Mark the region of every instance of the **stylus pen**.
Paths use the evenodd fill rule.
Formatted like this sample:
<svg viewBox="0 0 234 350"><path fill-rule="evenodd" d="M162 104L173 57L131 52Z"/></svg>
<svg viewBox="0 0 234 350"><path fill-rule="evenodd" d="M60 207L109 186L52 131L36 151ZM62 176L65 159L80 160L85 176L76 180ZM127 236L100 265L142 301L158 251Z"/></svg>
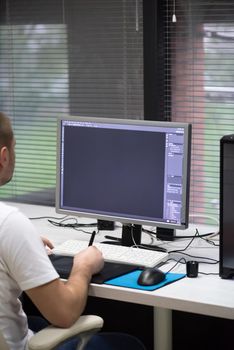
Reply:
<svg viewBox="0 0 234 350"><path fill-rule="evenodd" d="M89 242L88 246L92 246L96 233L96 231L93 231Z"/></svg>

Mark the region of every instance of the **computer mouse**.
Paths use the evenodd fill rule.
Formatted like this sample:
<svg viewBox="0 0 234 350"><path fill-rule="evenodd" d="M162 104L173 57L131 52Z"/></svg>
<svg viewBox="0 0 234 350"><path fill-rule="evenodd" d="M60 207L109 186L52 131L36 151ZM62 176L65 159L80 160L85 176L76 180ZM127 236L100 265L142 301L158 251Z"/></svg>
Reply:
<svg viewBox="0 0 234 350"><path fill-rule="evenodd" d="M157 268L145 268L140 274L137 281L139 285L145 286L149 286L157 284L163 281L163 279L164 281L166 276L164 272Z"/></svg>

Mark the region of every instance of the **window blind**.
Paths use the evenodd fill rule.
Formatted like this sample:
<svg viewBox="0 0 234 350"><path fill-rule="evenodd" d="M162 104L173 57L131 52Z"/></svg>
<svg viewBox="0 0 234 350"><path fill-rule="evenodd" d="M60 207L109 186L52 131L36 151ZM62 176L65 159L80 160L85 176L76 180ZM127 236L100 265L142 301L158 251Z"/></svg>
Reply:
<svg viewBox="0 0 234 350"><path fill-rule="evenodd" d="M1 0L0 31L0 98L1 110L11 117L16 140L16 165L14 177L10 183L0 188L0 197L6 199L41 204L54 205L56 170L56 118L64 114L113 118L113 117L143 119L143 83L142 0L42 0L38 1L32 0Z"/></svg>
<svg viewBox="0 0 234 350"><path fill-rule="evenodd" d="M219 208L219 146L220 138L224 135L234 133L234 22L234 2L227 0L167 0L162 2L163 9L164 47L165 58L163 67L165 80L164 86L165 108L163 112L166 119L189 122L193 125L190 206L191 220L208 223L214 223L218 220ZM193 219L198 215L200 219Z"/></svg>

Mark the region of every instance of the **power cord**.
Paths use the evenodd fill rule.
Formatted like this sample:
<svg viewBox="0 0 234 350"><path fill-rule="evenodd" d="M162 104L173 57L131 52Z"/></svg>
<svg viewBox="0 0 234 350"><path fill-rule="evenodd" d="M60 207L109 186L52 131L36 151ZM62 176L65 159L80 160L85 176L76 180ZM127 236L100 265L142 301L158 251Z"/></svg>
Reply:
<svg viewBox="0 0 234 350"><path fill-rule="evenodd" d="M172 253L181 254L190 258L195 259L197 263L210 264L218 264L219 262L219 260L207 257L200 256L196 256L186 253L185 252L192 243L193 242L195 238L199 238L203 239L209 243L210 244L214 244L212 245L217 246L214 242L205 240L204 237L204 235L200 235L198 229L196 229L196 233L195 234L192 238L190 242L187 244L185 248L176 250L169 251L170 255ZM185 258L183 257L178 260L171 258L170 258L166 261L174 260L177 262L176 263L168 272L175 268L179 263L186 264L187 262ZM218 273L212 273L200 272L198 271L199 274L210 275L218 275Z"/></svg>
<svg viewBox="0 0 234 350"><path fill-rule="evenodd" d="M188 248L192 243L195 239L195 238L199 238L204 239L205 236L210 235L208 234L200 235L198 230L196 227L196 231L194 236L192 236L192 238L190 242L189 242L185 248L176 250L169 251L168 253L181 253L188 249ZM209 244L213 244L215 246L219 246L217 245L213 242L214 243L210 243L212 242L211 240L207 240L205 239Z"/></svg>
<svg viewBox="0 0 234 350"><path fill-rule="evenodd" d="M181 236L174 236L174 240L179 239L183 239L192 238L195 236L193 235L185 235ZM211 237L218 234L216 233L218 232L208 232L210 233L200 234L199 233L199 237L206 237L210 236ZM142 232L144 232L152 236L152 235L156 235L156 232L142 228Z"/></svg>
<svg viewBox="0 0 234 350"><path fill-rule="evenodd" d="M165 273L168 273L176 267L179 263L184 264L188 263L187 262L186 259L182 257L183 258L180 258L177 262L177 260L173 258L169 258L166 262L171 261L169 260L176 261L176 263ZM214 262L207 262L196 260L198 263L211 264L215 264L219 263L219 261L214 259L213 258ZM198 274L209 275L219 275L219 273L211 273L213 272L208 273L200 271L198 271ZM204 258L207 259L211 259L209 258ZM200 257L195 257L198 258Z"/></svg>
<svg viewBox="0 0 234 350"><path fill-rule="evenodd" d="M78 223L78 220L74 218L65 218L60 221L56 221L49 219L48 218L48 222L55 226L62 227L76 228L85 227L92 227L97 226L97 223L90 223L86 224L82 223ZM76 222L68 222L66 221L70 221L73 220Z"/></svg>
<svg viewBox="0 0 234 350"><path fill-rule="evenodd" d="M169 253L180 253L188 249L188 248L192 243L196 237L199 237L199 233L197 229L196 230L194 237L193 235L191 240L184 249L173 250L168 252Z"/></svg>

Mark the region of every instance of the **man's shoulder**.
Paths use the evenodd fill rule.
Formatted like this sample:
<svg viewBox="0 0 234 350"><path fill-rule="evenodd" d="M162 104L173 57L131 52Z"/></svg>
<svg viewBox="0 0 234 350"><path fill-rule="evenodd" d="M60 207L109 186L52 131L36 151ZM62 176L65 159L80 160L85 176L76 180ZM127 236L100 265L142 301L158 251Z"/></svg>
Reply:
<svg viewBox="0 0 234 350"><path fill-rule="evenodd" d="M12 213L16 212L19 210L16 207L9 205L3 202L0 202L0 223L7 217Z"/></svg>

